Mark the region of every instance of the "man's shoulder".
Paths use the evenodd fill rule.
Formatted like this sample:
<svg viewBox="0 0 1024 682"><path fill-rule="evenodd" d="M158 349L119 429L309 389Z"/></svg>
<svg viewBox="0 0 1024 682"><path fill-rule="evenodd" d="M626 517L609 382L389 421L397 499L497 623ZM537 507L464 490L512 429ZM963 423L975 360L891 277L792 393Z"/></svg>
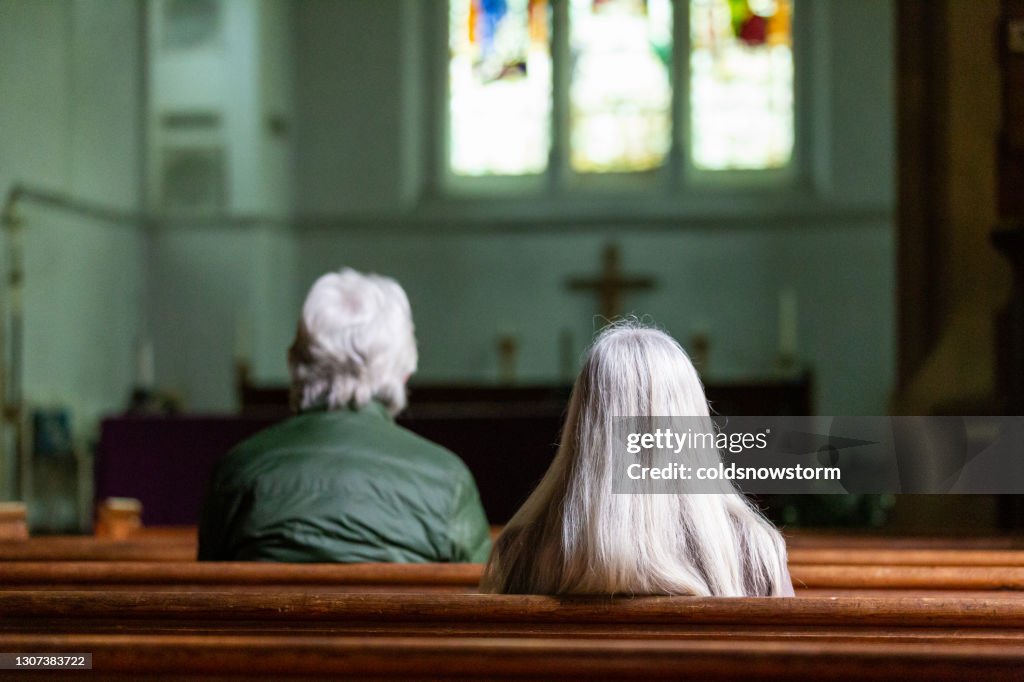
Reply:
<svg viewBox="0 0 1024 682"><path fill-rule="evenodd" d="M451 451L443 446L427 439L401 425L395 424L393 426L396 437L401 439L409 454L449 471L457 472L469 471L461 458Z"/></svg>
<svg viewBox="0 0 1024 682"><path fill-rule="evenodd" d="M289 471L298 471L309 466L345 462L356 468L365 463L375 468L393 465L424 474L434 472L455 481L469 474L468 469L460 458L449 450L387 419L369 419L342 413L314 412L295 416L256 434L234 447L217 463L216 478L221 484L245 485L269 474L280 475Z"/></svg>
<svg viewBox="0 0 1024 682"><path fill-rule="evenodd" d="M310 431L312 426L315 431L316 424L305 415L298 415L286 419L261 430L232 447L218 462L218 471L230 471L241 467L255 459L267 456L283 448L294 449L300 447L315 437L315 433Z"/></svg>

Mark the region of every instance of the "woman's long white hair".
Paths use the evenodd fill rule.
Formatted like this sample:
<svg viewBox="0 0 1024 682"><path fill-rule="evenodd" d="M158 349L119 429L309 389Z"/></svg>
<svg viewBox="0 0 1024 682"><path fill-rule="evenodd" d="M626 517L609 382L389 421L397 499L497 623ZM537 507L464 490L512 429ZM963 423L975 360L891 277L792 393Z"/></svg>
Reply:
<svg viewBox="0 0 1024 682"><path fill-rule="evenodd" d="M613 421L620 417L709 417L709 409L698 374L681 346L665 332L626 322L603 331L593 345L573 389L559 449L543 480L500 535L481 582L483 592L551 594L671 594L707 596L777 596L789 591L785 543L776 529L727 481L721 494L613 494Z"/></svg>

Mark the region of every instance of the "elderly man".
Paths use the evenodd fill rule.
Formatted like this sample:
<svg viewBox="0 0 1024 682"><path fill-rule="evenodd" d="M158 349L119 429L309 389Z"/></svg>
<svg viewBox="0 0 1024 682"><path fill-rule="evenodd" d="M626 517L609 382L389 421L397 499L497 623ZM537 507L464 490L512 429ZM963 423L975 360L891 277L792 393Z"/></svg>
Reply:
<svg viewBox="0 0 1024 682"><path fill-rule="evenodd" d="M289 356L294 417L247 440L224 457L216 466L203 512L199 536L199 560L254 560L292 562L483 562L490 552L489 529L472 475L456 455L398 426L393 418L406 404L405 382L417 367L417 354L409 303L402 288L389 278L344 269L321 277L309 291Z"/></svg>

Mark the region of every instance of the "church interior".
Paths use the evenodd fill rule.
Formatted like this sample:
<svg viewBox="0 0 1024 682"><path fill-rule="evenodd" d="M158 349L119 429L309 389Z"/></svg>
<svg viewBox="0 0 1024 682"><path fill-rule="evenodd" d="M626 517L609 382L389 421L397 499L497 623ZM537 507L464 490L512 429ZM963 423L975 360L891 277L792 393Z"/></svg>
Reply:
<svg viewBox="0 0 1024 682"><path fill-rule="evenodd" d="M756 501L790 536L790 568L808 600L780 614L758 604L705 616L663 603L535 625L546 607L440 601L445 591L472 592L480 567L425 576L398 565L382 573L288 573L286 565L218 574L195 562L195 524L211 468L236 443L289 416L287 353L306 292L319 275L346 266L395 278L409 295L420 359L399 423L457 453L473 472L490 523L507 523L554 458L572 384L594 335L610 321L630 315L667 331L687 349L715 411L733 415L1019 416L1024 405L1024 1L995 0L0 0L0 603L0 651L67 651L46 638L65 632L74 651L108 652L109 673L174 676L189 657L198 674L242 675L255 647L244 637L266 637L268 675L511 676L613 675L653 678L685 658L698 678L733 677L760 660L766 677L821 679L812 626L827 625L840 677L952 679L983 670L1010 680L1021 664L1024 496L982 494L769 496ZM313 603L313 612L287 621L305 639L251 623ZM399 638L418 636L409 608L446 633L408 648ZM103 619L129 622L118 636L140 640L111 640ZM493 623L472 625L476 609L497 608ZM899 630L888 643L870 639L880 624ZM249 625L217 619L225 608L247 615ZM817 606L815 599L847 593L849 603ZM145 628L164 614L170 624L160 637ZM988 628L989 636L957 639L963 629ZM68 620L72 607L94 612L95 619ZM73 590L64 606L43 593ZM217 589L227 605L203 601ZM794 638L763 634L774 625Z"/></svg>

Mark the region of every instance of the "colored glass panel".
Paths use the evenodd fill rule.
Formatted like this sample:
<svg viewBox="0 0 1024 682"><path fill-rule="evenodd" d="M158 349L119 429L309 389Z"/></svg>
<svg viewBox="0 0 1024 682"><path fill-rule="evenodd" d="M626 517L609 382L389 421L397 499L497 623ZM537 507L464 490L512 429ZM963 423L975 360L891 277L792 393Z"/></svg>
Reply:
<svg viewBox="0 0 1024 682"><path fill-rule="evenodd" d="M570 143L572 168L580 172L621 172L649 170L664 164L671 142L671 96L670 65L672 57L672 8L670 0L570 0L570 42L572 58L570 94Z"/></svg>
<svg viewBox="0 0 1024 682"><path fill-rule="evenodd" d="M546 169L550 147L551 89L550 16L547 0L452 0L449 5L449 161L451 171L462 176L539 174Z"/></svg>
<svg viewBox="0 0 1024 682"><path fill-rule="evenodd" d="M690 0L691 53L690 58L690 146L692 163L699 169L712 170L781 168L789 164L793 154L794 136L793 45L791 23L793 4L791 0Z"/></svg>

